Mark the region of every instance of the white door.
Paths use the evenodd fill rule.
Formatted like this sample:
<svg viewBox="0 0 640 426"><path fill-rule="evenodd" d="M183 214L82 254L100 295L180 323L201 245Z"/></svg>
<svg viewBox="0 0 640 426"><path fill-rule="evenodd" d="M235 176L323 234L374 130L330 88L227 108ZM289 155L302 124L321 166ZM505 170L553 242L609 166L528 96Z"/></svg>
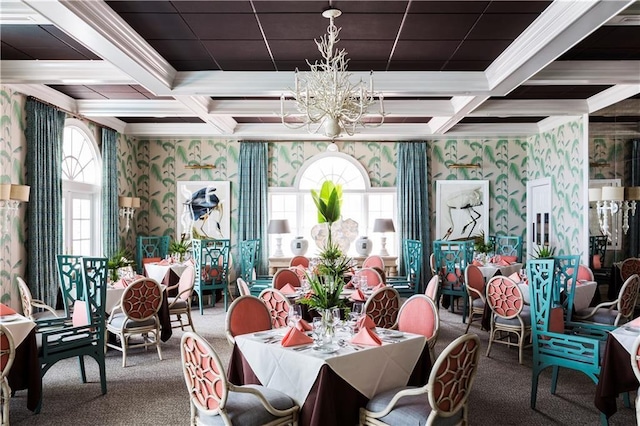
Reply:
<svg viewBox="0 0 640 426"><path fill-rule="evenodd" d="M553 246L553 244L550 240L551 218L551 182L550 178L543 178L527 182L527 254L530 256L534 255L537 247L548 243Z"/></svg>

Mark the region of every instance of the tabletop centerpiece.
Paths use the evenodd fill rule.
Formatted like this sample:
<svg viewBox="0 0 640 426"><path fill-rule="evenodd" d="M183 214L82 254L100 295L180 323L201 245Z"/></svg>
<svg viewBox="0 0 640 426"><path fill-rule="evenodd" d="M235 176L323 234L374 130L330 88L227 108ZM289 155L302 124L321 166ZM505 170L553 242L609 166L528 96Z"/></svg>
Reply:
<svg viewBox="0 0 640 426"><path fill-rule="evenodd" d="M475 238L474 249L477 255L476 256L477 260L481 262L483 265L487 263L489 255L494 249L492 242L485 242L485 235L483 231L479 236Z"/></svg>
<svg viewBox="0 0 640 426"><path fill-rule="evenodd" d="M134 260L130 260L132 257L129 251L124 248L120 249L109 258L107 262L107 266L109 273L109 278L111 282L116 282L120 277L119 272L121 268L125 268L129 269L135 262Z"/></svg>
<svg viewBox="0 0 640 426"><path fill-rule="evenodd" d="M180 241L173 240L170 244L168 251L170 255L172 255L177 261L181 263L185 260L185 256L191 251L191 241L186 241L186 234L182 232Z"/></svg>

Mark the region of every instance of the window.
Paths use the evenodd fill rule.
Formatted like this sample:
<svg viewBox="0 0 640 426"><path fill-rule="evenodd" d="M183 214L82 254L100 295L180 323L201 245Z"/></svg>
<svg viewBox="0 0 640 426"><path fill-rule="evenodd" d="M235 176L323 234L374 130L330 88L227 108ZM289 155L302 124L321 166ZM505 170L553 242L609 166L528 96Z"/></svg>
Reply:
<svg viewBox="0 0 640 426"><path fill-rule="evenodd" d="M67 119L65 125L63 140L62 166L63 216L63 246L66 254L95 256L101 254L101 234L102 225L100 209L101 179L101 162L95 141L86 125L77 119Z"/></svg>
<svg viewBox="0 0 640 426"><path fill-rule="evenodd" d="M303 236L310 241L307 254L312 256L319 251L311 236L311 228L317 224L317 210L310 193L311 189L319 189L326 179L342 185L343 189L342 218L353 219L358 223L359 235L368 235L371 239L374 218L396 218L396 187L371 188L367 171L357 160L347 154L336 152L326 152L315 156L304 163L297 175L293 188L285 188L275 187L269 188L270 219L288 219L291 233L282 236L284 255L291 254L288 248L292 239L297 236ZM397 251L396 243L390 237L387 248L391 255L395 255ZM356 255L353 243L351 244L349 255ZM375 254L378 240L373 237ZM270 247L274 247L273 235L271 236Z"/></svg>

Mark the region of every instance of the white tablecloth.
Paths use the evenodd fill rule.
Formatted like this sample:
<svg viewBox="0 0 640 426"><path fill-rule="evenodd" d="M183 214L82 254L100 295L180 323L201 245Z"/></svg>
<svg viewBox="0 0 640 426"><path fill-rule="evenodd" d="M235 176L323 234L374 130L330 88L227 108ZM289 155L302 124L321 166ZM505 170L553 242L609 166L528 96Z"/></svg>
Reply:
<svg viewBox="0 0 640 426"><path fill-rule="evenodd" d="M621 345L630 353L632 352L632 348L634 343L636 339L640 334L640 317L624 325L617 328L611 332L611 335L618 340Z"/></svg>
<svg viewBox="0 0 640 426"><path fill-rule="evenodd" d="M343 347L333 354L322 354L310 348L302 351L295 351L293 347L282 347L279 339L274 343L266 343L250 334L236 337L236 344L260 381L265 386L284 392L295 400L299 405L303 405L323 365L327 365L352 386L368 398L380 392L406 384L426 344L424 336L405 333L405 338L398 339L396 343L384 342L382 346L372 346L357 350L350 346ZM278 330L273 332L283 334L285 330Z"/></svg>
<svg viewBox="0 0 640 426"><path fill-rule="evenodd" d="M35 322L19 314L13 314L0 318L0 322L7 330L11 335L13 339L15 347L19 346L29 333L35 326Z"/></svg>
<svg viewBox="0 0 640 426"><path fill-rule="evenodd" d="M177 276L181 276L184 270L189 266L193 266L193 263L189 261L181 263L173 263L168 265L157 263L149 263L145 264L145 270L146 276L153 279L159 283L163 283L163 282L168 273L169 274L171 270L175 272Z"/></svg>
<svg viewBox="0 0 640 426"><path fill-rule="evenodd" d="M512 274L521 270L524 264L520 263L515 263L513 264L504 266L495 264L487 264L483 266L478 267L482 273L485 279L485 281L490 279L492 277L500 270L501 275L509 277Z"/></svg>

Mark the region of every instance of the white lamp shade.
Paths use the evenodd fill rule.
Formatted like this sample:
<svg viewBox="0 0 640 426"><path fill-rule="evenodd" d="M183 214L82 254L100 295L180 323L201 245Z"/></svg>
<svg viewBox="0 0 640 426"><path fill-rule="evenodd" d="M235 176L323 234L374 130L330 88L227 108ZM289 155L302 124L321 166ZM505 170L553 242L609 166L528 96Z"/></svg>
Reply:
<svg viewBox="0 0 640 426"><path fill-rule="evenodd" d="M133 202L133 198L131 197L119 196L119 202L118 202L120 207L132 207Z"/></svg>
<svg viewBox="0 0 640 426"><path fill-rule="evenodd" d="M30 187L26 185L13 185L12 183L10 190L10 199L22 202L28 202L30 194Z"/></svg>
<svg viewBox="0 0 640 426"><path fill-rule="evenodd" d="M289 223L287 219L272 219L269 223L267 230L268 234L285 234L290 233Z"/></svg>
<svg viewBox="0 0 640 426"><path fill-rule="evenodd" d="M11 184L0 184L0 200L9 200L10 198L11 188Z"/></svg>
<svg viewBox="0 0 640 426"><path fill-rule="evenodd" d="M132 206L130 207L136 208L140 208L140 198L138 197L133 197L132 200Z"/></svg>
<svg viewBox="0 0 640 426"><path fill-rule="evenodd" d="M395 232L395 228L393 222L393 220L388 218L384 218L382 219L375 219L373 228L373 232Z"/></svg>
<svg viewBox="0 0 640 426"><path fill-rule="evenodd" d="M640 186L635 186L637 187L629 187L625 188L625 199L628 200L640 200Z"/></svg>
<svg viewBox="0 0 640 426"><path fill-rule="evenodd" d="M600 188L589 188L589 201L592 202L602 201L602 189Z"/></svg>
<svg viewBox="0 0 640 426"><path fill-rule="evenodd" d="M602 187L602 199L608 201L624 201L624 187L604 186L606 187Z"/></svg>

